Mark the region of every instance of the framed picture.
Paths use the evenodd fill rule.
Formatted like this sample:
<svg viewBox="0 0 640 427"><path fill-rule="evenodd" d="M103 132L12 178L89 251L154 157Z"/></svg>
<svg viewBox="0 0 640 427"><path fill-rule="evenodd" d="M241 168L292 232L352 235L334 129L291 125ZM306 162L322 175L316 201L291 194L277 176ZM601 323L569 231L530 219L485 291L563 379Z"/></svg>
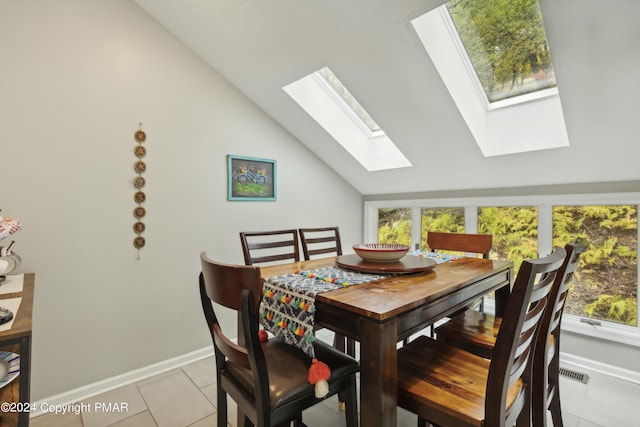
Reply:
<svg viewBox="0 0 640 427"><path fill-rule="evenodd" d="M271 201L276 200L276 160L247 157L242 156L228 155L228 200L237 201L237 200L256 201Z"/></svg>

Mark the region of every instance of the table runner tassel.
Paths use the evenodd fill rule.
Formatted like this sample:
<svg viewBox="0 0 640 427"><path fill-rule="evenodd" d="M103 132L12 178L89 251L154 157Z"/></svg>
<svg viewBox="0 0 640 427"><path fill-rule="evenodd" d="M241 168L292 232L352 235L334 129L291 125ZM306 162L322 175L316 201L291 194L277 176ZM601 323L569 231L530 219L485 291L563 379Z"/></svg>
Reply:
<svg viewBox="0 0 640 427"><path fill-rule="evenodd" d="M331 373L330 368L323 362L319 361L315 358L313 358L311 367L309 369L308 379L310 384L315 384L315 394L316 398L324 398L328 394L329 390L328 382L327 381L330 377Z"/></svg>

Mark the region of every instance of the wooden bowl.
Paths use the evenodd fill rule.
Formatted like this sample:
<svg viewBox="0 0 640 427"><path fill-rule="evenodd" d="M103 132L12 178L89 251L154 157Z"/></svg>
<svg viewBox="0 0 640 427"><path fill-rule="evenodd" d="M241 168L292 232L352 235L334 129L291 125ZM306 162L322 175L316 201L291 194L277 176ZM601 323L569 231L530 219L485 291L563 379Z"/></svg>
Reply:
<svg viewBox="0 0 640 427"><path fill-rule="evenodd" d="M364 243L362 244L353 245L353 249L357 255L366 261L373 262L395 262L407 254L410 247L406 245L379 243Z"/></svg>

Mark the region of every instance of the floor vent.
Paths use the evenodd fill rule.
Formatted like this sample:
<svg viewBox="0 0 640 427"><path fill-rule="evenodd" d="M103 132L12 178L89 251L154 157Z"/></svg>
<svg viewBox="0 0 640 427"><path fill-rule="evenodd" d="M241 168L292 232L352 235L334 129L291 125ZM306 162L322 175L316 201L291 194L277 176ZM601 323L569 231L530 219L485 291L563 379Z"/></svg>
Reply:
<svg viewBox="0 0 640 427"><path fill-rule="evenodd" d="M587 374L575 371L565 368L560 367L559 369L559 373L560 375L586 384L587 383L589 378Z"/></svg>

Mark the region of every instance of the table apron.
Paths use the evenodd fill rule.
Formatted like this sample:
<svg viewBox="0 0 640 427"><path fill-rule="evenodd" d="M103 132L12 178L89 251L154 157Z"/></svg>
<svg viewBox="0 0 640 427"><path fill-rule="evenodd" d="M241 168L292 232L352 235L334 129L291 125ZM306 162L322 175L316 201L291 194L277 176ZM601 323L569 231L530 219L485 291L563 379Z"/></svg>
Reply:
<svg viewBox="0 0 640 427"><path fill-rule="evenodd" d="M403 339L421 330L425 327L435 322L456 312L471 303L492 292L502 288L510 286L510 276L508 271L504 271L488 277L447 296L417 307L403 315L398 320L398 333L399 339Z"/></svg>

